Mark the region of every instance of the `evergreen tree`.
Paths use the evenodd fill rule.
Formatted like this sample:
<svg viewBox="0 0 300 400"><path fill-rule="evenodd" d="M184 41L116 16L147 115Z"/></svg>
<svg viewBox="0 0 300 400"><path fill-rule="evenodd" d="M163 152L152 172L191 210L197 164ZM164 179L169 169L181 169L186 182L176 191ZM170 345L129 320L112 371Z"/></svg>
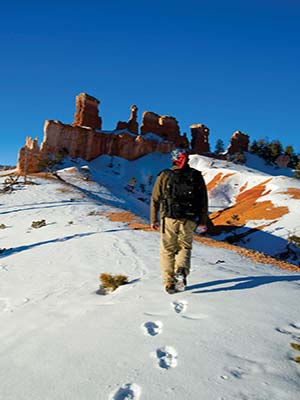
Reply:
<svg viewBox="0 0 300 400"><path fill-rule="evenodd" d="M294 154L294 150L292 146L291 145L287 145L289 146L286 146L284 153L287 155L291 156L290 157Z"/></svg>
<svg viewBox="0 0 300 400"><path fill-rule="evenodd" d="M224 152L224 142L220 139L218 139L215 146L215 152L216 154L220 154L220 153Z"/></svg>
<svg viewBox="0 0 300 400"><path fill-rule="evenodd" d="M250 153L257 154L258 154L259 148L258 142L255 139L250 146Z"/></svg>
<svg viewBox="0 0 300 400"><path fill-rule="evenodd" d="M292 168L296 168L297 165L300 159L300 155L297 155L293 153L290 157L291 157L290 164L289 162L288 167Z"/></svg>
<svg viewBox="0 0 300 400"><path fill-rule="evenodd" d="M234 155L233 162L237 164L245 164L246 160L246 158L243 152L239 152Z"/></svg>
<svg viewBox="0 0 300 400"><path fill-rule="evenodd" d="M262 158L269 164L271 164L272 160L270 145L268 138L264 138L266 139L260 139L258 142L259 149L257 154Z"/></svg>
<svg viewBox="0 0 300 400"><path fill-rule="evenodd" d="M39 168L48 172L53 173L57 167L61 164L65 155L63 152L58 152L60 153L53 154L49 154L46 159L41 159L39 162Z"/></svg>
<svg viewBox="0 0 300 400"><path fill-rule="evenodd" d="M300 179L300 159L299 157L297 165L295 166L294 173L294 178L299 179Z"/></svg>
<svg viewBox="0 0 300 400"><path fill-rule="evenodd" d="M266 139L260 139L257 143L258 148L257 149L257 153L260 157L265 158L268 154L269 153L268 146L269 146L269 142L268 138L264 138Z"/></svg>
<svg viewBox="0 0 300 400"><path fill-rule="evenodd" d="M269 145L269 160L270 162L274 162L277 158L279 156L283 153L283 147L280 141L276 140L277 141L272 141Z"/></svg>

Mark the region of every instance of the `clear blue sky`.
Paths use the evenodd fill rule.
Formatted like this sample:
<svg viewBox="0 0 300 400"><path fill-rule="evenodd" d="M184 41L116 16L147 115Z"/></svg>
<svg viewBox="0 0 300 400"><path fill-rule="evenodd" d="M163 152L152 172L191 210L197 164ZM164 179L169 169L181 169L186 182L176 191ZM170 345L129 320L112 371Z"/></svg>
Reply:
<svg viewBox="0 0 300 400"><path fill-rule="evenodd" d="M65 123L72 123L75 109L75 96L81 92L89 93L101 101L100 110L104 130L114 129L118 120L128 120L130 105L138 104L140 120L142 111L147 110L176 117L183 132L189 132L189 124L204 123L210 128L210 142L213 150L216 139L221 138L227 146L230 137L236 129L249 134L251 140L267 137L280 140L285 145L291 144L299 153L300 47L300 2L296 0L209 1L201 0L171 1L167 0L61 1L12 1L1 4L0 21L0 73L1 141L0 164L15 164L19 147L23 146L26 135L42 139L44 119L58 119Z"/></svg>

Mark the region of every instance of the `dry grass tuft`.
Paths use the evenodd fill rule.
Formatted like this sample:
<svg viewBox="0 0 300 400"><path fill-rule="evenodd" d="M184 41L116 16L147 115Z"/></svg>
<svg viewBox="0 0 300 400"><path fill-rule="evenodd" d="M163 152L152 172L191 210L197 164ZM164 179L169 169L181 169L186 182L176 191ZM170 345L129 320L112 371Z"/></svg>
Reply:
<svg viewBox="0 0 300 400"><path fill-rule="evenodd" d="M108 291L113 291L117 289L120 286L124 285L128 283L128 277L125 275L120 274L114 275L107 273L101 273L99 277L101 284L102 288L103 288Z"/></svg>
<svg viewBox="0 0 300 400"><path fill-rule="evenodd" d="M31 227L36 229L46 226L46 220L44 219L36 221L32 221Z"/></svg>

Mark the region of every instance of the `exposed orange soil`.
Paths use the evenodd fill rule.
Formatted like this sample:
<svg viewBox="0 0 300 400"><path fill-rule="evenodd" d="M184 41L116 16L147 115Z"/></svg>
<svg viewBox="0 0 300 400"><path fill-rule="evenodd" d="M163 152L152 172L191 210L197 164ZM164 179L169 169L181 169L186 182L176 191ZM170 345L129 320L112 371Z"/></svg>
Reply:
<svg viewBox="0 0 300 400"><path fill-rule="evenodd" d="M151 229L149 225L142 223L141 222L138 216L130 212L125 211L123 212L105 213L101 213L108 217L111 221L116 222L123 222L128 223L128 227L131 229L135 230L139 230L150 231Z"/></svg>
<svg viewBox="0 0 300 400"><path fill-rule="evenodd" d="M295 265L282 261L275 259L272 257L256 251L247 249L224 242L219 241L209 238L203 237L198 235L194 235L195 241L199 242L207 246L209 246L227 249L235 251L242 256L253 260L253 262L273 265L285 270L288 270L294 272L299 272L300 268ZM112 213L104 213L111 221L118 222L123 222L128 223L128 227L131 229L138 230L150 231L151 229L148 224L141 223L139 217L134 214L130 212L116 212Z"/></svg>
<svg viewBox="0 0 300 400"><path fill-rule="evenodd" d="M248 186L248 182L247 182L240 188L240 192L243 192L246 188Z"/></svg>
<svg viewBox="0 0 300 400"><path fill-rule="evenodd" d="M240 226L245 224L248 220L273 220L282 216L289 212L288 207L282 206L277 208L270 200L262 201L256 201L263 196L268 194L270 191L266 192L266 185L270 180L270 179L261 183L250 189L241 192L237 197L236 204L231 207L224 210L215 212L210 215L210 218L213 222L215 226L222 225ZM236 215L239 218L231 218Z"/></svg>
<svg viewBox="0 0 300 400"><path fill-rule="evenodd" d="M281 193L284 194L288 194L291 198L296 199L300 199L300 189L296 188L288 188L287 191Z"/></svg>
<svg viewBox="0 0 300 400"><path fill-rule="evenodd" d="M222 183L231 176L234 175L235 175L235 173L231 173L223 175L222 173L217 173L214 178L205 186L207 186L207 190L210 191L214 188L221 183Z"/></svg>

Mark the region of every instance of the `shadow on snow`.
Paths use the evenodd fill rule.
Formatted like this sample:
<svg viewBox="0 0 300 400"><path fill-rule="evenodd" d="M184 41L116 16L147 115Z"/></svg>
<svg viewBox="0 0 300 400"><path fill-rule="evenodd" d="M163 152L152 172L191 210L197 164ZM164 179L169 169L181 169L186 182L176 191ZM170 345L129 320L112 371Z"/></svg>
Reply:
<svg viewBox="0 0 300 400"><path fill-rule="evenodd" d="M249 276L232 279L218 280L187 286L186 291L194 291L191 293L196 294L211 293L229 291L239 290L252 289L264 285L279 282L287 282L296 281L300 280L300 275L290 275L286 276ZM212 286L226 285L231 284L231 286L214 288L210 289L205 289ZM202 289L204 290L197 290Z"/></svg>
<svg viewBox="0 0 300 400"><path fill-rule="evenodd" d="M35 203L23 205L23 208L15 209L7 211L1 211L0 209L0 215L3 215L12 213L16 213L20 212L33 210L44 209L60 207L77 204L83 203L87 202L83 200L79 200L75 199L77 200L65 200L54 202L49 202ZM21 207L22 206L8 206L10 207L5 206L6 209L16 207L14 208Z"/></svg>
<svg viewBox="0 0 300 400"><path fill-rule="evenodd" d="M25 251L33 249L33 248L37 247L54 243L64 242L70 240L89 236L97 234L108 233L112 233L121 231L125 230L129 230L129 228L123 228L119 229L112 229L104 231L86 232L88 233L76 234L72 235L45 241L35 243L27 245L19 246L14 248L6 249L2 249L2 253L0 254L0 258L4 258L11 255Z"/></svg>

